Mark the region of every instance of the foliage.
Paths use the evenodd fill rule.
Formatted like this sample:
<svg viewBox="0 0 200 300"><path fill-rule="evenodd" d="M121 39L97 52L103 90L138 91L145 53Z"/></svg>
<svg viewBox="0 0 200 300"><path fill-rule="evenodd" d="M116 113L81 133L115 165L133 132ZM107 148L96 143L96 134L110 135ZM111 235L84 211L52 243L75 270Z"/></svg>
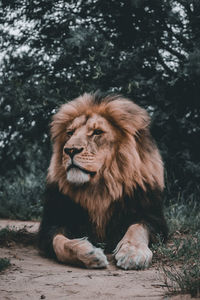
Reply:
<svg viewBox="0 0 200 300"><path fill-rule="evenodd" d="M177 203L171 203L165 210L165 212L170 231L170 236L167 244L163 244L161 240L158 244L151 245L154 253L154 260L159 263L160 270L162 279L169 292L173 294L176 293L189 293L192 297L196 297L200 296L200 265L199 260L200 238L200 234L199 230L200 226L199 209L199 204L193 200L187 203L182 199L178 199Z"/></svg>
<svg viewBox="0 0 200 300"><path fill-rule="evenodd" d="M192 199L198 203L200 190L199 138L200 126L199 118L200 70L200 37L199 33L200 19L200 4L198 0L180 0L172 1L122 0L118 1L94 0L65 1L61 0L37 0L25 1L14 0L10 1L2 1L0 5L0 32L2 37L0 61L0 129L0 158L1 166L0 173L2 180L0 185L1 197L1 206L10 201L9 210L15 201L22 204L26 212L26 218L30 216L28 212L29 202L31 210L33 201L39 201L44 180L37 173L43 176L48 165L51 151L48 126L52 115L60 104L83 93L99 89L103 91L122 93L147 109L153 118L152 133L160 147L166 165L166 203L175 202L179 193L185 200ZM22 218L16 204L16 214L12 212L10 216ZM7 217L3 211L2 216ZM31 186L30 181L35 183Z"/></svg>
<svg viewBox="0 0 200 300"><path fill-rule="evenodd" d="M24 174L23 170L18 168L20 175L16 174L18 172L12 172L13 179L8 179L4 177L1 182L0 203L1 210L0 211L0 218L8 218L24 220L37 219L41 216L42 205L42 197L44 190L44 180L45 174L39 171L38 174Z"/></svg>
<svg viewBox="0 0 200 300"><path fill-rule="evenodd" d="M36 245L37 243L37 233L32 233L27 231L25 226L23 229L19 229L15 228L11 229L7 227L0 230L0 242L1 246L9 246L14 243L25 245Z"/></svg>
<svg viewBox="0 0 200 300"><path fill-rule="evenodd" d="M183 266L182 266L180 271L178 268L167 268L163 267L164 276L164 280L166 285L167 286L170 293L179 293L184 294L184 293L188 294L188 293L193 297L199 297L200 295L200 264L198 263L192 265L187 263Z"/></svg>
<svg viewBox="0 0 200 300"><path fill-rule="evenodd" d="M161 261L160 270L162 274L162 278L167 288L170 293L189 293L192 297L196 297L200 296L200 269L199 256L200 240L200 236L199 232L192 236L188 236L182 237L181 235L177 236L173 236L168 246L162 244L158 245L154 245L153 248L156 253L156 258Z"/></svg>
<svg viewBox="0 0 200 300"><path fill-rule="evenodd" d="M6 171L6 176L2 176L0 183L0 218L9 218L25 220L38 219L41 215L42 206L42 202L45 185L45 177L48 160L44 163L43 161L44 157L39 149L33 144L31 149L28 148L26 153L23 154L26 160L24 164L24 168L18 165L15 166L15 169ZM45 167L45 172L43 169L43 164Z"/></svg>
<svg viewBox="0 0 200 300"><path fill-rule="evenodd" d="M199 254L200 238L200 234L196 232L194 235L190 236L188 235L182 236L179 234L173 235L168 243L168 245L166 245L161 242L152 246L156 256L156 259L169 264L173 262L174 263L182 263L186 264L187 263L193 265L199 260Z"/></svg>
<svg viewBox="0 0 200 300"><path fill-rule="evenodd" d="M0 258L0 272L4 270L5 269L10 266L10 260L7 258Z"/></svg>
<svg viewBox="0 0 200 300"><path fill-rule="evenodd" d="M200 228L200 206L198 202L193 199L189 199L188 201L185 201L184 197L177 200L175 201L177 202L172 201L169 205L169 206L165 208L165 215L168 223L170 234L172 235L176 233L185 234L192 234L198 232Z"/></svg>

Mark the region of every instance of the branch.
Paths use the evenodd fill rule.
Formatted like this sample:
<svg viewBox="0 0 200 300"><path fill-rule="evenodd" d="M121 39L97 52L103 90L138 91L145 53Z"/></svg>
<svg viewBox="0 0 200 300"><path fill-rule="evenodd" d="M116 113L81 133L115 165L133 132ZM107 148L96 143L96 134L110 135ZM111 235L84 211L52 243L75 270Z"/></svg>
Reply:
<svg viewBox="0 0 200 300"><path fill-rule="evenodd" d="M170 69L163 60L159 53L157 51L157 59L160 64L170 76L174 76L175 74L175 72Z"/></svg>
<svg viewBox="0 0 200 300"><path fill-rule="evenodd" d="M185 60L187 58L185 56L178 52L162 42L161 43L161 44L165 50L166 50L175 56L179 59L181 60Z"/></svg>

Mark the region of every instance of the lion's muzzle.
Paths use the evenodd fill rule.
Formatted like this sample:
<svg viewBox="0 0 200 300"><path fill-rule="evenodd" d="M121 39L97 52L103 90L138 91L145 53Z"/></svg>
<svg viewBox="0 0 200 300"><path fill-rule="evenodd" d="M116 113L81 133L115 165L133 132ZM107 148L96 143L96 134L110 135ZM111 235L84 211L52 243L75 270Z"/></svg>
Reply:
<svg viewBox="0 0 200 300"><path fill-rule="evenodd" d="M84 148L83 147L79 148L75 147L69 148L65 147L64 150L65 153L70 156L71 160L76 154L78 154L82 152Z"/></svg>
<svg viewBox="0 0 200 300"><path fill-rule="evenodd" d="M71 170L72 169L76 169L81 171L92 176L93 176L97 173L93 171L90 171L74 163L73 163L70 165L69 166L67 169L67 172Z"/></svg>

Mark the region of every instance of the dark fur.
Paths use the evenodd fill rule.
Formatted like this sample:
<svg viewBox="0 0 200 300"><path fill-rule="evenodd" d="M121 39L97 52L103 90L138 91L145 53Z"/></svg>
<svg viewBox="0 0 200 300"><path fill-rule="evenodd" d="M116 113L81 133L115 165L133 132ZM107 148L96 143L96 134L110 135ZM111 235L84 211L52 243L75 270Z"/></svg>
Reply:
<svg viewBox="0 0 200 300"><path fill-rule="evenodd" d="M122 199L111 204L109 211L111 216L106 228L105 240L98 239L95 229L95 225L90 220L87 211L83 209L80 205L75 203L72 199L60 193L56 184L50 184L52 185L47 185L42 222L41 223L39 233L39 247L48 257L55 257L52 245L53 237L58 233L63 233L69 238L76 238L87 237L94 245L99 246L99 243L104 243L105 251L109 252L113 251L117 244L125 234L129 226L136 223L146 224L151 234L151 242L154 242L156 234L160 234L164 240L166 240L168 232L167 226L163 214L161 200L162 193L158 190L152 190L147 187L147 191L145 193L140 187L134 191L134 198L132 199L126 196ZM147 200L151 198L151 202Z"/></svg>

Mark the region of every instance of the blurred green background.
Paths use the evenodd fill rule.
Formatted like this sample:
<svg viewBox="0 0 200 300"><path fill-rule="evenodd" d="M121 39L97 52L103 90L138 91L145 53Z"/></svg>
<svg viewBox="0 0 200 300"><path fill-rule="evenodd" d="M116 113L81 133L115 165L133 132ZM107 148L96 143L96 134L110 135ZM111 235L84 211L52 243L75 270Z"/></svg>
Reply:
<svg viewBox="0 0 200 300"><path fill-rule="evenodd" d="M121 93L132 99L138 104L147 109L152 118L151 132L158 144L165 163L166 190L165 197L166 207L189 203L197 210L200 192L200 20L200 0L179 0L175 1L157 0L152 1L142 0L82 0L78 1L48 0L7 0L0 3L0 177L0 218L40 219L42 195L44 190L46 173L51 155L51 145L49 135L49 125L52 114L56 111L60 104L72 99L84 92L101 91Z"/></svg>

